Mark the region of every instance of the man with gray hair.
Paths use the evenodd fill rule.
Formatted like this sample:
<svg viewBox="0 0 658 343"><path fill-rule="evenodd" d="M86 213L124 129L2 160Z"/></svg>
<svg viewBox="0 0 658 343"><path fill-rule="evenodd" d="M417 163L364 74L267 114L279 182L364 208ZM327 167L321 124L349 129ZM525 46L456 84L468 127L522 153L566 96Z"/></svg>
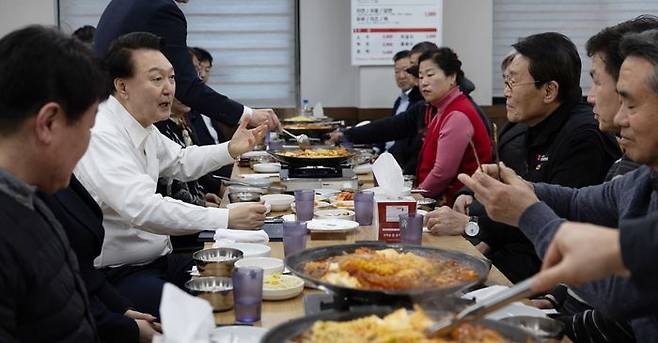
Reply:
<svg viewBox="0 0 658 343"><path fill-rule="evenodd" d="M554 236L557 240L557 246L564 246L565 234L555 235L560 227L574 227L572 223L565 223L565 219L607 227L620 227L618 240L625 269L611 267L614 271L628 269L630 280L623 276L612 277L575 288L578 294L582 296L596 308L613 315L624 318L644 317L631 323L638 341L651 340L658 335L657 309L649 305L658 301L658 294L651 286L656 281L646 273L654 268L655 260L646 258L646 254L653 249L655 218L652 214L658 210L658 136L654 131L658 124L658 29L625 36L621 43L621 50L624 61L620 69L617 87L621 100L621 106L614 118L614 124L620 127L620 142L630 159L642 164L638 169L604 184L578 189L542 184L529 184L516 175L511 169L501 166L501 182L490 176L497 172L495 166L487 166L485 173L477 172L472 176L460 175L459 179L472 189L480 202L485 205L488 213L495 220L516 226L532 241L540 255L546 253ZM560 260L560 256L556 254L554 244L544 263L549 266ZM581 266L577 274L598 276L602 274L592 270L596 267ZM600 248L581 244L579 251L590 251L592 255L599 253ZM578 281L572 274L564 272L564 281ZM545 288L548 282L541 278L536 283L537 288ZM582 234L587 234L587 230L582 230Z"/></svg>

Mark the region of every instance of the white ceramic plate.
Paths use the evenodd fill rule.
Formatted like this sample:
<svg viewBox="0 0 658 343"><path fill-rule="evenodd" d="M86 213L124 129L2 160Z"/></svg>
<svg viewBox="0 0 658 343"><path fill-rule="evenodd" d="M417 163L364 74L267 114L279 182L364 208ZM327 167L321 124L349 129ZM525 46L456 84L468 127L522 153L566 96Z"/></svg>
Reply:
<svg viewBox="0 0 658 343"><path fill-rule="evenodd" d="M372 164L368 163L369 164L362 164L355 167L354 170L356 174L361 175L368 174L372 172Z"/></svg>
<svg viewBox="0 0 658 343"><path fill-rule="evenodd" d="M263 269L263 275L270 275L276 273L283 273L284 264L282 259L271 257L246 257L235 262L235 267L259 267Z"/></svg>
<svg viewBox="0 0 658 343"><path fill-rule="evenodd" d="M234 326L225 326L217 328L213 331L211 339L212 343L258 343L264 337L268 330L264 328L251 326L243 326L238 325Z"/></svg>
<svg viewBox="0 0 658 343"><path fill-rule="evenodd" d="M227 210L228 209L231 209L243 206L250 204L261 204L258 202L239 202L235 203L231 203L226 205ZM266 214L268 214L272 209L272 207L270 203L266 202L264 204L266 208Z"/></svg>
<svg viewBox="0 0 658 343"><path fill-rule="evenodd" d="M271 288L264 286L262 295L264 300L280 300L289 299L295 297L303 292L304 286L304 281L300 278L296 276L290 275L278 275L278 277L290 283L291 285L290 287L280 288Z"/></svg>
<svg viewBox="0 0 658 343"><path fill-rule="evenodd" d="M224 242L220 243L214 243L213 246L214 248L221 247L225 247L234 248L242 251L245 258L247 257L270 256L271 250L269 246L264 244L250 243L227 243Z"/></svg>
<svg viewBox="0 0 658 343"><path fill-rule="evenodd" d="M315 218L322 219L337 219L354 220L354 215L355 215L354 211L346 209L325 209L321 210L315 210Z"/></svg>
<svg viewBox="0 0 658 343"><path fill-rule="evenodd" d="M278 173L281 169L281 164L277 162L272 162L274 163L262 163L254 164L253 166L253 170L258 173Z"/></svg>
<svg viewBox="0 0 658 343"><path fill-rule="evenodd" d="M356 229L360 226L357 222L348 220L340 219L314 219L307 222L307 226L308 230L316 232L338 232L351 231Z"/></svg>
<svg viewBox="0 0 658 343"><path fill-rule="evenodd" d="M487 315L486 318L494 320L498 320L504 318L514 316L548 317L545 312L537 308L526 305L520 302L515 302ZM462 297L468 299L473 299L477 302L490 297L499 292L508 288L507 286L497 285L487 287L464 294Z"/></svg>

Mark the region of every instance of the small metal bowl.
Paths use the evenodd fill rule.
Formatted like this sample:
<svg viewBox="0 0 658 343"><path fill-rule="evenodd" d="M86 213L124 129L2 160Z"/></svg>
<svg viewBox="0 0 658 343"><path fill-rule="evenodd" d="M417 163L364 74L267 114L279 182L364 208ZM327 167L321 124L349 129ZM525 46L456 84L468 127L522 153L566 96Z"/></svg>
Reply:
<svg viewBox="0 0 658 343"><path fill-rule="evenodd" d="M195 252L192 256L194 261L201 276L217 276L230 277L234 267L234 263L243 257L243 252L237 249L229 248L213 248L209 249L206 249Z"/></svg>
<svg viewBox="0 0 658 343"><path fill-rule="evenodd" d="M233 290L232 279L229 277L200 277L187 281L185 284L185 288L189 290L194 295L208 301L215 312L230 310L234 305Z"/></svg>
<svg viewBox="0 0 658 343"><path fill-rule="evenodd" d="M256 192L252 192L242 191L240 192L232 192L228 194L229 200L231 203L242 202L259 202L260 200L261 193Z"/></svg>
<svg viewBox="0 0 658 343"><path fill-rule="evenodd" d="M564 324L557 320L549 318L526 316L514 316L500 319L500 321L523 329L545 342L556 342L561 340L564 334Z"/></svg>

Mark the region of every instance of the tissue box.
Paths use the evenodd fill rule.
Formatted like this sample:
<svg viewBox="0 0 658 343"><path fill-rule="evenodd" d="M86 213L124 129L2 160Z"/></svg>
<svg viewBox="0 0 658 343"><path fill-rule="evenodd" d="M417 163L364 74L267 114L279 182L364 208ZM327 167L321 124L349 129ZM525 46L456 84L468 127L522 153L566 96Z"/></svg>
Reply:
<svg viewBox="0 0 658 343"><path fill-rule="evenodd" d="M375 198L373 225L377 230L378 234L378 240L390 243L396 243L400 242L400 236L399 215L405 213L416 213L417 201L412 197L405 197L398 199L379 199Z"/></svg>

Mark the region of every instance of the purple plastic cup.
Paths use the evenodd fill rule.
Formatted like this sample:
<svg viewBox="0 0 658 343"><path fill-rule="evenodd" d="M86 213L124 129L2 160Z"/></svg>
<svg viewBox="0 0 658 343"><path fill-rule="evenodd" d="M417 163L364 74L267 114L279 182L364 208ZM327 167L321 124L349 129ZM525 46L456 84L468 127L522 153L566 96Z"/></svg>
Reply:
<svg viewBox="0 0 658 343"><path fill-rule="evenodd" d="M314 215L314 204L315 194L314 190L299 190L294 192L295 200L295 207L297 220L301 222L312 220Z"/></svg>
<svg viewBox="0 0 658 343"><path fill-rule="evenodd" d="M408 244L421 245L422 241L423 215L415 213L411 214L399 214L400 231L401 243Z"/></svg>
<svg viewBox="0 0 658 343"><path fill-rule="evenodd" d="M360 191L354 194L355 219L361 226L372 225L373 217L374 197L374 193L369 191L364 192Z"/></svg>
<svg viewBox="0 0 658 343"><path fill-rule="evenodd" d="M306 244L306 240L307 226L306 222L299 222L297 221L293 222L287 221L283 223L283 236L284 256L288 256L294 253L305 249Z"/></svg>
<svg viewBox="0 0 658 343"><path fill-rule="evenodd" d="M234 311L236 321L248 323L256 322L261 319L261 311L263 280L263 269L258 267L240 267L234 269L232 276L234 299Z"/></svg>

